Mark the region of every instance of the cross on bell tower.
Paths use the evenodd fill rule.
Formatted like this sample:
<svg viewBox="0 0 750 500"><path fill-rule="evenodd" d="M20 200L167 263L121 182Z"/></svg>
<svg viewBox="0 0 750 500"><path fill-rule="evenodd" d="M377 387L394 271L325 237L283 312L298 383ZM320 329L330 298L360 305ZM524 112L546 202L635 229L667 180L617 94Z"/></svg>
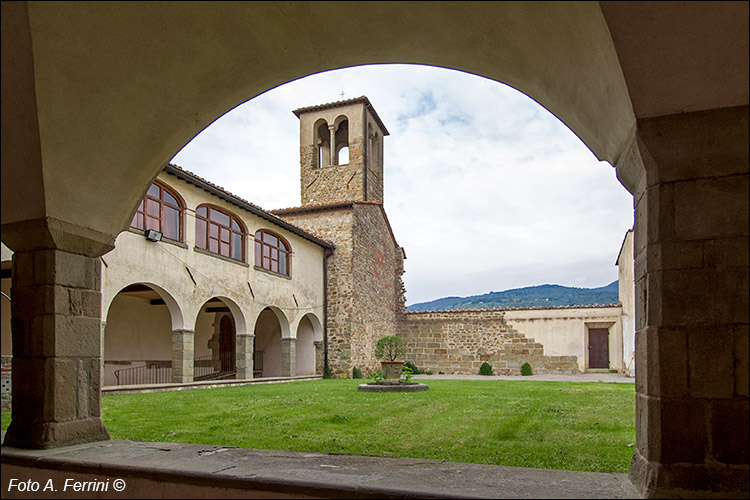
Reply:
<svg viewBox="0 0 750 500"><path fill-rule="evenodd" d="M301 206L322 205L348 201L383 201L383 137L389 134L367 97L361 97L320 105L297 109L293 112L300 120Z"/></svg>

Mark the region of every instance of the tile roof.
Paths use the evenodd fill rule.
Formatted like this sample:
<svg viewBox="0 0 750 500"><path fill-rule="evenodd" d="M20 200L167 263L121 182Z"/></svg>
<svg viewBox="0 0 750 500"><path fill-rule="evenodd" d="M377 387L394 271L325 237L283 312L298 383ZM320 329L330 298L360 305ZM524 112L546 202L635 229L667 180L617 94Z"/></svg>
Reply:
<svg viewBox="0 0 750 500"><path fill-rule="evenodd" d="M379 206L381 210L387 227L391 236L393 242L397 247L401 248L404 258L406 258L405 249L398 244L389 221L382 202L373 200L363 201L348 200L329 204L325 204L311 205L271 210L270 212L279 215L301 213L321 210L326 210L350 207L357 205L370 205Z"/></svg>
<svg viewBox="0 0 750 500"><path fill-rule="evenodd" d="M164 171L188 182L232 204L250 212L268 221L310 241L326 248L332 249L336 247L329 241L318 237L286 221L272 213L235 195L205 179L195 174L184 169L176 164L169 163L164 167Z"/></svg>
<svg viewBox="0 0 750 500"><path fill-rule="evenodd" d="M292 111L298 118L301 114L315 111L345 106L353 104L362 103L371 113L383 132L384 136L390 135L387 129L377 113L369 100L366 96L361 96L355 98L300 108Z"/></svg>

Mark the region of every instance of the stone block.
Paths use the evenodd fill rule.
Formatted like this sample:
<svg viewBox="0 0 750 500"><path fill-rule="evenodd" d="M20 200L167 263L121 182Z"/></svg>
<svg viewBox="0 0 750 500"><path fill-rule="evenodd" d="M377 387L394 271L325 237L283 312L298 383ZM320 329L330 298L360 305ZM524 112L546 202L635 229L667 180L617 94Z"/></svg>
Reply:
<svg viewBox="0 0 750 500"><path fill-rule="evenodd" d="M63 422L74 420L78 415L78 394L77 387L79 371L78 360L52 358L45 361L45 377L48 381L45 388L45 406L49 405L45 412L47 421Z"/></svg>
<svg viewBox="0 0 750 500"><path fill-rule="evenodd" d="M747 465L750 458L748 451L750 447L748 436L748 422L750 418L748 410L748 399L742 400L720 400L711 402L711 448L710 453L712 458L723 464Z"/></svg>
<svg viewBox="0 0 750 500"><path fill-rule="evenodd" d="M34 282L38 284L53 284L91 290L98 290L100 286L100 268L101 264L99 258L93 258L57 250L43 250L35 252L34 269Z"/></svg>
<svg viewBox="0 0 750 500"><path fill-rule="evenodd" d="M734 330L730 327L708 330L690 330L688 334L687 351L689 362L690 384L690 393L693 397L702 398L732 398L734 394Z"/></svg>
<svg viewBox="0 0 750 500"><path fill-rule="evenodd" d="M746 325L734 327L734 360L735 388L735 395L747 397L749 392L748 385L749 385L750 371L748 360L750 353L749 339L750 335L750 327Z"/></svg>
<svg viewBox="0 0 750 500"><path fill-rule="evenodd" d="M678 399L655 397L637 394L636 399L636 424L638 449L645 458L666 464L671 463L682 463L699 464L705 461L708 442L707 432L709 416L707 401L686 398ZM688 435L691 439L684 439Z"/></svg>
<svg viewBox="0 0 750 500"><path fill-rule="evenodd" d="M646 394L653 396L685 396L688 392L688 361L689 357L687 353L688 337L686 331L663 328L648 328L642 334L647 343L648 354L645 365L645 376L647 381L644 387Z"/></svg>
<svg viewBox="0 0 750 500"><path fill-rule="evenodd" d="M674 209L676 226L678 230L676 235L681 239L692 240L746 236L747 219L748 189L747 175L741 177L733 176L722 178L704 179L675 183Z"/></svg>
<svg viewBox="0 0 750 500"><path fill-rule="evenodd" d="M98 318L67 316L56 314L48 314L33 318L31 331L25 332L24 344L28 355L43 356L99 357L101 352L100 346L101 336L100 322Z"/></svg>

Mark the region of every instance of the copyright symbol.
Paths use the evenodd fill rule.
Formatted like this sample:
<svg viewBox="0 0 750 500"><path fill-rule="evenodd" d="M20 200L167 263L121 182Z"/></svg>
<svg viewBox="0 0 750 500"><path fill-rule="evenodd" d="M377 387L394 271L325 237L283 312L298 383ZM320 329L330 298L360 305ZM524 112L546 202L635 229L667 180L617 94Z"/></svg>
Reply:
<svg viewBox="0 0 750 500"><path fill-rule="evenodd" d="M118 492L125 490L126 486L126 482L122 479L115 479L112 485L113 485L114 490Z"/></svg>

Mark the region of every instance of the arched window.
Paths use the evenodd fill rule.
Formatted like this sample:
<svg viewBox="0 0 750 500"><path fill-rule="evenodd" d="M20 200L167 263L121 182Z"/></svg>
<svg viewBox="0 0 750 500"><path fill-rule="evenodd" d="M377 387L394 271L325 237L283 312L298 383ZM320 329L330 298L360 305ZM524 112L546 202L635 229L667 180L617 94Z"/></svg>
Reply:
<svg viewBox="0 0 750 500"><path fill-rule="evenodd" d="M150 187L146 195L139 205L130 226L142 230L152 229L162 233L163 237L182 242L182 220L183 208L176 194L170 191L170 189L158 182L154 182Z"/></svg>
<svg viewBox="0 0 750 500"><path fill-rule="evenodd" d="M196 247L227 257L240 261L244 261L244 239L245 231L238 218L215 207L201 204L196 210Z"/></svg>
<svg viewBox="0 0 750 500"><path fill-rule="evenodd" d="M289 276L289 256L291 252L289 245L278 236L265 230L260 230L255 233L255 266L284 275Z"/></svg>

